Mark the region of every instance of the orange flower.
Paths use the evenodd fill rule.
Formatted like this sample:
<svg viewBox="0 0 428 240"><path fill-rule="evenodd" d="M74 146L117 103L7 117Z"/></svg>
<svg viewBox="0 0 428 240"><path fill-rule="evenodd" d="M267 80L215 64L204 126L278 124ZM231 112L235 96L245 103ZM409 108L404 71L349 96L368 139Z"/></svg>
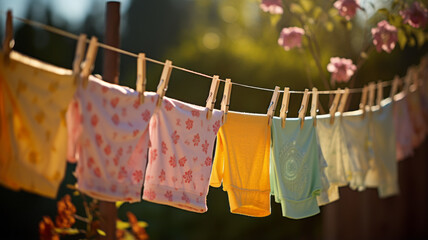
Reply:
<svg viewBox="0 0 428 240"><path fill-rule="evenodd" d="M55 229L53 222L49 216L44 216L42 220L39 224L39 232L40 240L59 240L59 235L55 233L54 229Z"/></svg>
<svg viewBox="0 0 428 240"><path fill-rule="evenodd" d="M57 208L58 214L55 220L56 226L60 228L70 228L75 222L74 214L76 213L76 209L72 202L71 201L71 197L67 193L57 204Z"/></svg>
<svg viewBox="0 0 428 240"><path fill-rule="evenodd" d="M130 222L133 234L136 238L138 240L148 240L149 238L148 234L146 233L145 229L138 224L138 220L135 215L131 212L127 212L127 216L129 221Z"/></svg>

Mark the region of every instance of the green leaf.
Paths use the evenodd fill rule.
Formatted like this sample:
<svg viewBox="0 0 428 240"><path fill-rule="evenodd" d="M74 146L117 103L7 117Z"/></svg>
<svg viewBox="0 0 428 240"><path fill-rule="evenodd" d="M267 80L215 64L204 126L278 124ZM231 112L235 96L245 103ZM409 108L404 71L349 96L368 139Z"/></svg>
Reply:
<svg viewBox="0 0 428 240"><path fill-rule="evenodd" d="M399 27L397 34L398 38L398 42L399 44L401 49L404 49L405 45L406 47L407 41L407 37L404 31L400 28Z"/></svg>
<svg viewBox="0 0 428 240"><path fill-rule="evenodd" d="M117 201L116 203L115 201L116 208L118 208L126 202L121 201Z"/></svg>
<svg viewBox="0 0 428 240"><path fill-rule="evenodd" d="M311 0L300 0L300 3L303 8L306 12L310 12L313 7L314 4L313 3Z"/></svg>
<svg viewBox="0 0 428 240"><path fill-rule="evenodd" d="M346 26L347 30L351 30L352 28L352 23L349 21L347 21Z"/></svg>
<svg viewBox="0 0 428 240"><path fill-rule="evenodd" d="M97 229L97 233L101 236L106 236L106 234L103 230L99 229Z"/></svg>
<svg viewBox="0 0 428 240"><path fill-rule="evenodd" d="M388 9L384 8L381 8L377 10L377 13L381 14L385 14L387 17L389 14L389 13Z"/></svg>
<svg viewBox="0 0 428 240"><path fill-rule="evenodd" d="M314 19L318 19L319 17L323 11L321 7L317 6L313 11L312 15Z"/></svg>
<svg viewBox="0 0 428 240"><path fill-rule="evenodd" d="M416 40L413 38L409 38L408 41L409 46L414 47L416 44Z"/></svg>
<svg viewBox="0 0 428 240"><path fill-rule="evenodd" d="M330 10L329 8L328 14L330 17L334 17L338 15L338 12L336 8L331 8Z"/></svg>
<svg viewBox="0 0 428 240"><path fill-rule="evenodd" d="M138 225L143 228L147 228L148 227L148 223L144 221L138 221Z"/></svg>
<svg viewBox="0 0 428 240"><path fill-rule="evenodd" d="M290 10L292 13L299 14L303 14L304 12L304 10L300 5L293 3L291 4L290 5Z"/></svg>
<svg viewBox="0 0 428 240"><path fill-rule="evenodd" d="M121 229L123 230L129 228L131 226L130 223L119 220L117 220L116 223L116 227L117 229Z"/></svg>
<svg viewBox="0 0 428 240"><path fill-rule="evenodd" d="M73 228L55 228L55 232L60 234L75 235L80 233L79 229Z"/></svg>
<svg viewBox="0 0 428 240"><path fill-rule="evenodd" d="M334 28L334 24L330 21L327 21L324 25L324 26L328 32L332 32Z"/></svg>
<svg viewBox="0 0 428 240"><path fill-rule="evenodd" d="M416 37L417 41L419 47L423 46L423 45L425 41L425 36L424 32L420 30L417 30L414 32Z"/></svg>
<svg viewBox="0 0 428 240"><path fill-rule="evenodd" d="M272 26L276 26L277 24L280 20L282 16L283 15L277 14L270 14L270 21Z"/></svg>

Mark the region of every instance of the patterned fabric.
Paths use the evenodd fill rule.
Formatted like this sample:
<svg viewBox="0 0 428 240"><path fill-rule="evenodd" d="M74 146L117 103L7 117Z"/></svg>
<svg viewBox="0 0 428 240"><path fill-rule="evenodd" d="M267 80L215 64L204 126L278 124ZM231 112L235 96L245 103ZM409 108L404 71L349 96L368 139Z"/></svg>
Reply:
<svg viewBox="0 0 428 240"><path fill-rule="evenodd" d="M212 117L208 120L206 117L208 109L204 107L200 107L166 97L164 96L161 107L157 109L150 122L150 136L151 146L149 152L149 160L144 188L143 199L149 201L167 205L195 212L207 212L206 197L208 192L212 163L212 156L214 141L221 124L222 112L217 110L212 111Z"/></svg>
<svg viewBox="0 0 428 240"><path fill-rule="evenodd" d="M322 187L322 183L319 162L320 164L320 156L318 144L316 138L316 132L313 126L313 118L306 118L302 129L300 126L300 119L287 119L285 128L281 128L281 118L274 117L271 129L272 133L271 156L271 171L270 176L271 190L271 194L275 196L275 200L282 205L282 212L283 216L295 219L299 219L312 216L320 212L318 205L316 196L318 196Z"/></svg>
<svg viewBox="0 0 428 240"><path fill-rule="evenodd" d="M17 190L21 189L44 196L52 198L56 197L57 191L65 173L66 161L67 132L65 118L67 107L75 91L74 78L71 71L43 63L32 58L24 56L16 52L10 52L10 62L4 62L4 56L0 53L0 87L1 91L0 98L1 129L0 140L0 182L7 187Z"/></svg>
<svg viewBox="0 0 428 240"><path fill-rule="evenodd" d="M267 115L232 112L227 113L227 120L220 130L216 147L215 157L210 185L214 187L220 187L223 182L223 188L228 194L231 212L250 216L261 217L270 215L270 193L269 172L270 132Z"/></svg>
<svg viewBox="0 0 428 240"><path fill-rule="evenodd" d="M156 105L157 94L145 92L145 99L144 104L140 104L138 93L129 88L108 83L94 77L90 76L88 85L86 89L79 87L76 93L74 101L70 104L70 109L67 115L69 124L69 138L68 157L70 161L77 161L77 166L75 174L78 180L78 188L90 196L104 201L139 201L144 177L149 139L148 130L149 122Z"/></svg>

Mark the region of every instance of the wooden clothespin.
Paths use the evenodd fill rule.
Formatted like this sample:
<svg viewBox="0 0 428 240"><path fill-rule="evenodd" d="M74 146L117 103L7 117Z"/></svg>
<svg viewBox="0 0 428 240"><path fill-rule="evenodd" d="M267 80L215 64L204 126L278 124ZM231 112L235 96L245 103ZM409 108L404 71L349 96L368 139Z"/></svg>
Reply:
<svg viewBox="0 0 428 240"><path fill-rule="evenodd" d="M330 124L333 124L335 119L335 114L337 110L339 103L341 95L341 88L338 88L337 92L333 100L333 102L331 106L329 111L330 115Z"/></svg>
<svg viewBox="0 0 428 240"><path fill-rule="evenodd" d="M375 95L376 86L374 82L370 82L368 88L369 86L368 92L369 90L368 95L368 103L370 111L372 111L372 106L374 105L374 101Z"/></svg>
<svg viewBox="0 0 428 240"><path fill-rule="evenodd" d="M309 90L307 89L305 89L304 94L302 100L301 106L299 111L299 115L298 116L300 120L301 128L303 128L305 116L306 114L307 108L309 97Z"/></svg>
<svg viewBox="0 0 428 240"><path fill-rule="evenodd" d="M377 104L381 110L381 101L383 98L383 84L380 80L377 84Z"/></svg>
<svg viewBox="0 0 428 240"><path fill-rule="evenodd" d="M98 41L96 37L92 36L86 55L86 57L83 68L81 72L81 78L84 89L86 87L88 83L88 78L90 74L91 74L93 70L97 52L98 48Z"/></svg>
<svg viewBox="0 0 428 240"><path fill-rule="evenodd" d="M290 96L290 92L288 87L285 87L284 90L283 96L282 103L280 111L281 125L283 129L285 127L285 123L288 112L289 102Z"/></svg>
<svg viewBox="0 0 428 240"><path fill-rule="evenodd" d="M75 55L73 62L73 75L74 75L76 80L78 81L78 78L82 70L82 62L85 54L86 46L87 35L85 34L80 34L80 36L79 36L76 48Z"/></svg>
<svg viewBox="0 0 428 240"><path fill-rule="evenodd" d="M316 125L316 117L318 109L318 92L317 88L313 87L312 92L312 99L311 112L311 116L313 120L313 124L315 128Z"/></svg>
<svg viewBox="0 0 428 240"><path fill-rule="evenodd" d="M338 110L341 114L342 115L345 110L347 103L347 102L349 95L349 88L345 88L344 91L344 92L341 98L340 103L338 107Z"/></svg>
<svg viewBox="0 0 428 240"><path fill-rule="evenodd" d="M398 75L395 75L394 80L393 78L392 85L390 94L390 98L391 98L393 102L394 100L395 94L397 93L398 89L398 85L399 85L401 80L400 79Z"/></svg>
<svg viewBox="0 0 428 240"><path fill-rule="evenodd" d="M10 53L14 45L13 32L13 20L12 11L8 9L7 14L5 30L5 35L3 43L3 53L5 58L5 62L8 62L9 56Z"/></svg>
<svg viewBox="0 0 428 240"><path fill-rule="evenodd" d="M146 87L146 81L147 83L146 76L146 58L144 53L140 53L138 54L137 65L137 74L136 89L138 93L140 104L143 104L144 102L144 94Z"/></svg>
<svg viewBox="0 0 428 240"><path fill-rule="evenodd" d="M227 122L226 121L226 116L228 112L229 108L230 98L231 94L232 84L231 79L228 79L227 77L225 85L223 96L221 104L221 111L223 111L223 123Z"/></svg>
<svg viewBox="0 0 428 240"><path fill-rule="evenodd" d="M278 100L279 96L279 91L280 87L278 86L276 86L269 105L268 108L267 114L268 118L268 124L270 127L272 123L272 119L274 115Z"/></svg>
<svg viewBox="0 0 428 240"><path fill-rule="evenodd" d="M368 91L368 87L366 84L363 88L362 93L360 104L359 107L361 111L362 109L362 115L364 119L365 113L365 109L367 102Z"/></svg>
<svg viewBox="0 0 428 240"><path fill-rule="evenodd" d="M157 106L158 105L159 107L162 103L162 100L165 95L166 92L168 87L169 81L170 76L172 71L172 61L168 60L166 60L161 76L161 78L157 88L158 100Z"/></svg>
<svg viewBox="0 0 428 240"><path fill-rule="evenodd" d="M212 79L211 85L208 97L206 101L206 108L208 109L206 117L208 119L210 119L212 115L212 112L215 106L216 98L220 82L219 77L218 75L214 75Z"/></svg>

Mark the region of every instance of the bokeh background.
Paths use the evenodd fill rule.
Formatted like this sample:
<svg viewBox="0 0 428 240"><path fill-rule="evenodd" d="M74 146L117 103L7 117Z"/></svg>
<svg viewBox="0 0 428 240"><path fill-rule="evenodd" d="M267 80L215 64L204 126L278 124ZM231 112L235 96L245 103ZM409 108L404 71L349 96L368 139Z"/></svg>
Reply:
<svg viewBox="0 0 428 240"><path fill-rule="evenodd" d="M148 57L163 61L167 59L172 60L173 64L210 75L220 75L221 79L230 78L235 82L273 89L276 85L282 88L287 86L294 90L308 88L308 77L312 78L316 87L323 89L315 63L304 50L284 51L277 43L280 29L290 24L287 16L280 19L278 24L273 24L270 16L259 9L260 2L255 0L172 0L154 1L128 0L121 2L121 48L135 53L144 52ZM220 189L210 188L208 199L208 212L204 214L192 213L166 206L145 202L121 205L118 218L126 221L125 212L131 210L141 220L148 222L147 232L152 239L322 239L325 221L329 221L323 214L325 207L321 208L322 214L302 220L292 220L282 217L280 206L272 201L272 214L264 218L254 218L230 214L227 194ZM3 40L5 11L11 8L14 15L51 25L76 34L85 33L89 36L96 35L102 42L104 38L105 9L106 1L68 0L0 0L0 36ZM48 199L24 192L14 192L0 187L0 239L38 239L38 223L43 215L55 216L56 210L56 200ZM76 41L35 28L14 20L15 50L55 65L71 69ZM391 80L395 74L403 76L410 65L418 63L421 56L428 52L427 44L420 46L407 47L403 50L396 49L390 54L373 52L357 74L356 88L370 81ZM370 41L366 28L375 24L359 13L352 29L348 31L345 26L337 26L331 31L320 31L318 36L322 55L321 63L326 67L330 57L339 56L356 60L359 56L363 41ZM167 96L195 104L205 105L211 80L173 69ZM232 89L230 109L243 112L266 113L272 92L244 88L235 85ZM120 84L134 88L136 77L136 58L121 55L120 60ZM163 68L159 64L147 63L148 90L155 91ZM64 186L76 182L73 176L74 166L68 164L66 177L58 195L58 199L70 191ZM291 95L289 116L296 116L300 105L301 95ZM391 1L361 0L360 4L368 6L371 1L378 8L389 5ZM94 73L102 73L103 50L99 50ZM352 96L351 109L356 107L360 98L358 93ZM80 197L73 197L73 201L83 215ZM327 109L328 97L321 96L322 105ZM223 88L221 83L217 100L218 108ZM335 1L323 1L317 4L331 4ZM419 232L416 237L427 236L425 232ZM419 209L420 214L427 215L428 211ZM424 178L421 186L427 186ZM421 156L427 158L426 150ZM425 218L419 224L427 223Z"/></svg>

